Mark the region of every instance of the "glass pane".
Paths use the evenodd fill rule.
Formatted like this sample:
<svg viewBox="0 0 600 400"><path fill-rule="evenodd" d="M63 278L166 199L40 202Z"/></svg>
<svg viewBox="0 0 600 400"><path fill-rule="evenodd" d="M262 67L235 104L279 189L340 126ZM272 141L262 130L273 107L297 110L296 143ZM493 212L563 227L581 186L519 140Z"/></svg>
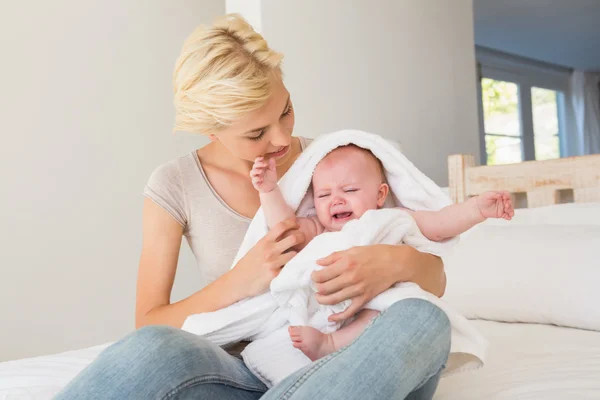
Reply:
<svg viewBox="0 0 600 400"><path fill-rule="evenodd" d="M543 160L559 158L560 154L559 145L559 136L541 137L536 135L534 138L535 152L536 160Z"/></svg>
<svg viewBox="0 0 600 400"><path fill-rule="evenodd" d="M559 126L558 119L557 92L552 90L532 87L531 91L534 132L535 156L537 160L541 160L557 158L560 156L558 133Z"/></svg>
<svg viewBox="0 0 600 400"><path fill-rule="evenodd" d="M521 140L520 138L510 137L502 137L486 135L485 138L486 143L487 161L487 165L497 165L502 164L517 163L522 161Z"/></svg>
<svg viewBox="0 0 600 400"><path fill-rule="evenodd" d="M512 82L500 81L487 78L481 80L485 133L490 134L516 136L520 136L521 132L519 115L518 98L518 85Z"/></svg>

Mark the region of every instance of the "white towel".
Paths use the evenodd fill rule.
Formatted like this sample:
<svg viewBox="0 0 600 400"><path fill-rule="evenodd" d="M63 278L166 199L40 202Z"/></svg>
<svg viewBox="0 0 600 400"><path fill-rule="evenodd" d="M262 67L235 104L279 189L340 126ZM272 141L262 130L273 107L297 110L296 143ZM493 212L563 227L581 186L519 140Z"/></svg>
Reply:
<svg viewBox="0 0 600 400"><path fill-rule="evenodd" d="M349 302L330 307L322 306L314 302L314 291L311 286L310 275L318 267L316 260L333 252L356 246L381 243L388 244L406 243L422 251L442 256L450 246L455 243L455 239L441 243L429 241L420 233L414 221L406 212L396 209L384 209L366 212L359 220L349 222L341 231L322 234L314 239L292 260L288 263L271 285L271 291L259 296L241 301L217 312L192 315L186 319L182 329L204 336L221 346L242 340L254 341L242 352L244 360L253 373L270 386L277 383L291 373L310 363L309 359L291 345L286 326L307 324L328 333L339 327L327 322L327 317L346 308ZM413 166L394 144L376 135L358 131L341 131L319 137L305 150L279 183L284 197L300 217L315 214L311 193L307 194L315 167L328 153L338 147L351 143L370 150L382 163L392 195L387 206L401 206L414 210L437 210L451 203L439 187ZM446 312L452 325L452 343L451 354L446 373L482 365L487 343L469 323L442 301L411 283L397 285L373 299L366 307L382 311L398 300L409 298L421 298L432 302ZM251 223L233 265L267 233L268 229L262 207Z"/></svg>
<svg viewBox="0 0 600 400"><path fill-rule="evenodd" d="M333 332L340 327L334 323L329 323L327 318L332 314L344 311L350 304L349 300L333 306L326 306L320 305L314 301L315 290L311 278L312 271L323 269L315 262L320 258L325 257L335 251L340 251L359 246L365 246L375 244L406 244L421 250L427 249L434 254L441 255L442 250L449 244L431 242L422 235L414 220L407 212L397 208L386 208L379 210L372 210L365 212L359 220L354 220L347 223L340 232L327 232L316 237L296 256L292 259L272 282L270 286L270 292L280 309L284 311L291 325L310 325L325 333ZM382 311L393 303L386 301L381 301L376 298L371 301L369 308Z"/></svg>

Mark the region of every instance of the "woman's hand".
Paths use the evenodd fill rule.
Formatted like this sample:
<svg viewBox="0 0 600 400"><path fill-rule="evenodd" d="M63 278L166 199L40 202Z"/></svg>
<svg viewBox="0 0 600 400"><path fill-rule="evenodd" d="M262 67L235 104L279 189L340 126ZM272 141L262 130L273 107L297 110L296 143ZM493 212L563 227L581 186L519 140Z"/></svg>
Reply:
<svg viewBox="0 0 600 400"><path fill-rule="evenodd" d="M409 246L378 245L355 247L344 251L336 252L316 262L324 269L311 274L317 290L316 299L322 305L333 305L349 299L353 302L344 312L332 315L329 319L336 322L344 320L356 314L369 301L398 282L412 281L417 283L426 290L443 293L443 288L445 284L445 277L441 260L428 254L421 253ZM435 291L427 288L434 287Z"/></svg>
<svg viewBox="0 0 600 400"><path fill-rule="evenodd" d="M300 231L295 217L283 221L274 226L243 258L239 260L233 271L237 274L240 284L244 286L240 288L243 292L243 297L251 297L264 293L268 289L271 282L279 273L282 267L294 257L298 253L290 249L304 242L304 234Z"/></svg>
<svg viewBox="0 0 600 400"><path fill-rule="evenodd" d="M352 303L344 312L332 315L329 321L341 321L354 315L367 303L376 296L391 287L395 282L395 268L399 260L394 260L389 250L389 246L383 245L373 245L369 246L356 247L343 251L333 253L329 256L316 262L325 268L312 274L312 278L316 285L317 292L316 299L322 305L334 305L350 298Z"/></svg>

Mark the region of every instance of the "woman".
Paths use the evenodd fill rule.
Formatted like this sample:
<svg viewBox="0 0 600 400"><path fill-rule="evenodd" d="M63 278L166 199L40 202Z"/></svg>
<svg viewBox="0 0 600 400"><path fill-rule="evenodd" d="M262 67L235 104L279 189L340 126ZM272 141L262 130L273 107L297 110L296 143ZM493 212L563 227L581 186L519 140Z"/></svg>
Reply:
<svg viewBox="0 0 600 400"><path fill-rule="evenodd" d="M353 344L300 370L270 390L249 371L234 349L228 352L201 338L179 329L188 315L218 310L244 298L265 292L279 271L296 253L291 249L304 240L292 220L278 224L230 271L230 266L251 219L259 208L259 197L248 176L255 158L260 155L276 158L278 177L285 173L306 145L307 139L293 137L294 114L290 96L282 81L281 58L240 16L230 15L220 19L211 27L197 29L185 42L174 73L176 128L208 135L212 143L192 153L159 167L152 175L145 190L143 221L143 246L138 275L136 314L136 326L140 329L108 348L58 395L58 399L84 398L273 399L397 398L428 399L432 397L449 352L450 328L445 314L430 303L416 299L398 302L377 318ZM340 320L351 317L367 302L397 282L412 281L438 296L444 292L445 276L441 260L406 246L374 245L334 253L323 261L324 270L314 274L322 304L333 304L351 298L351 308L335 317ZM170 295L175 275L182 235L186 238L196 257L203 279L210 284L184 300L170 304Z"/></svg>

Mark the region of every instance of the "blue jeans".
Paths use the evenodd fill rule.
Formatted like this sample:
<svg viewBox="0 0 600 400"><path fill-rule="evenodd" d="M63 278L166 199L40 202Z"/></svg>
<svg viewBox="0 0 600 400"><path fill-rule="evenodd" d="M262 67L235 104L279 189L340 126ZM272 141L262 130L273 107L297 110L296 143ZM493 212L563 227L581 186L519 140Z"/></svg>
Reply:
<svg viewBox="0 0 600 400"><path fill-rule="evenodd" d="M164 326L151 326L142 328L109 347L59 394L55 399L222 399L226 400L275 399L402 399L417 400L432 399L450 350L450 325L445 313L427 301L416 299L407 299L398 302L374 319L357 340L348 346L311 364L288 377L270 390L248 370L243 361L203 338L177 329Z"/></svg>

